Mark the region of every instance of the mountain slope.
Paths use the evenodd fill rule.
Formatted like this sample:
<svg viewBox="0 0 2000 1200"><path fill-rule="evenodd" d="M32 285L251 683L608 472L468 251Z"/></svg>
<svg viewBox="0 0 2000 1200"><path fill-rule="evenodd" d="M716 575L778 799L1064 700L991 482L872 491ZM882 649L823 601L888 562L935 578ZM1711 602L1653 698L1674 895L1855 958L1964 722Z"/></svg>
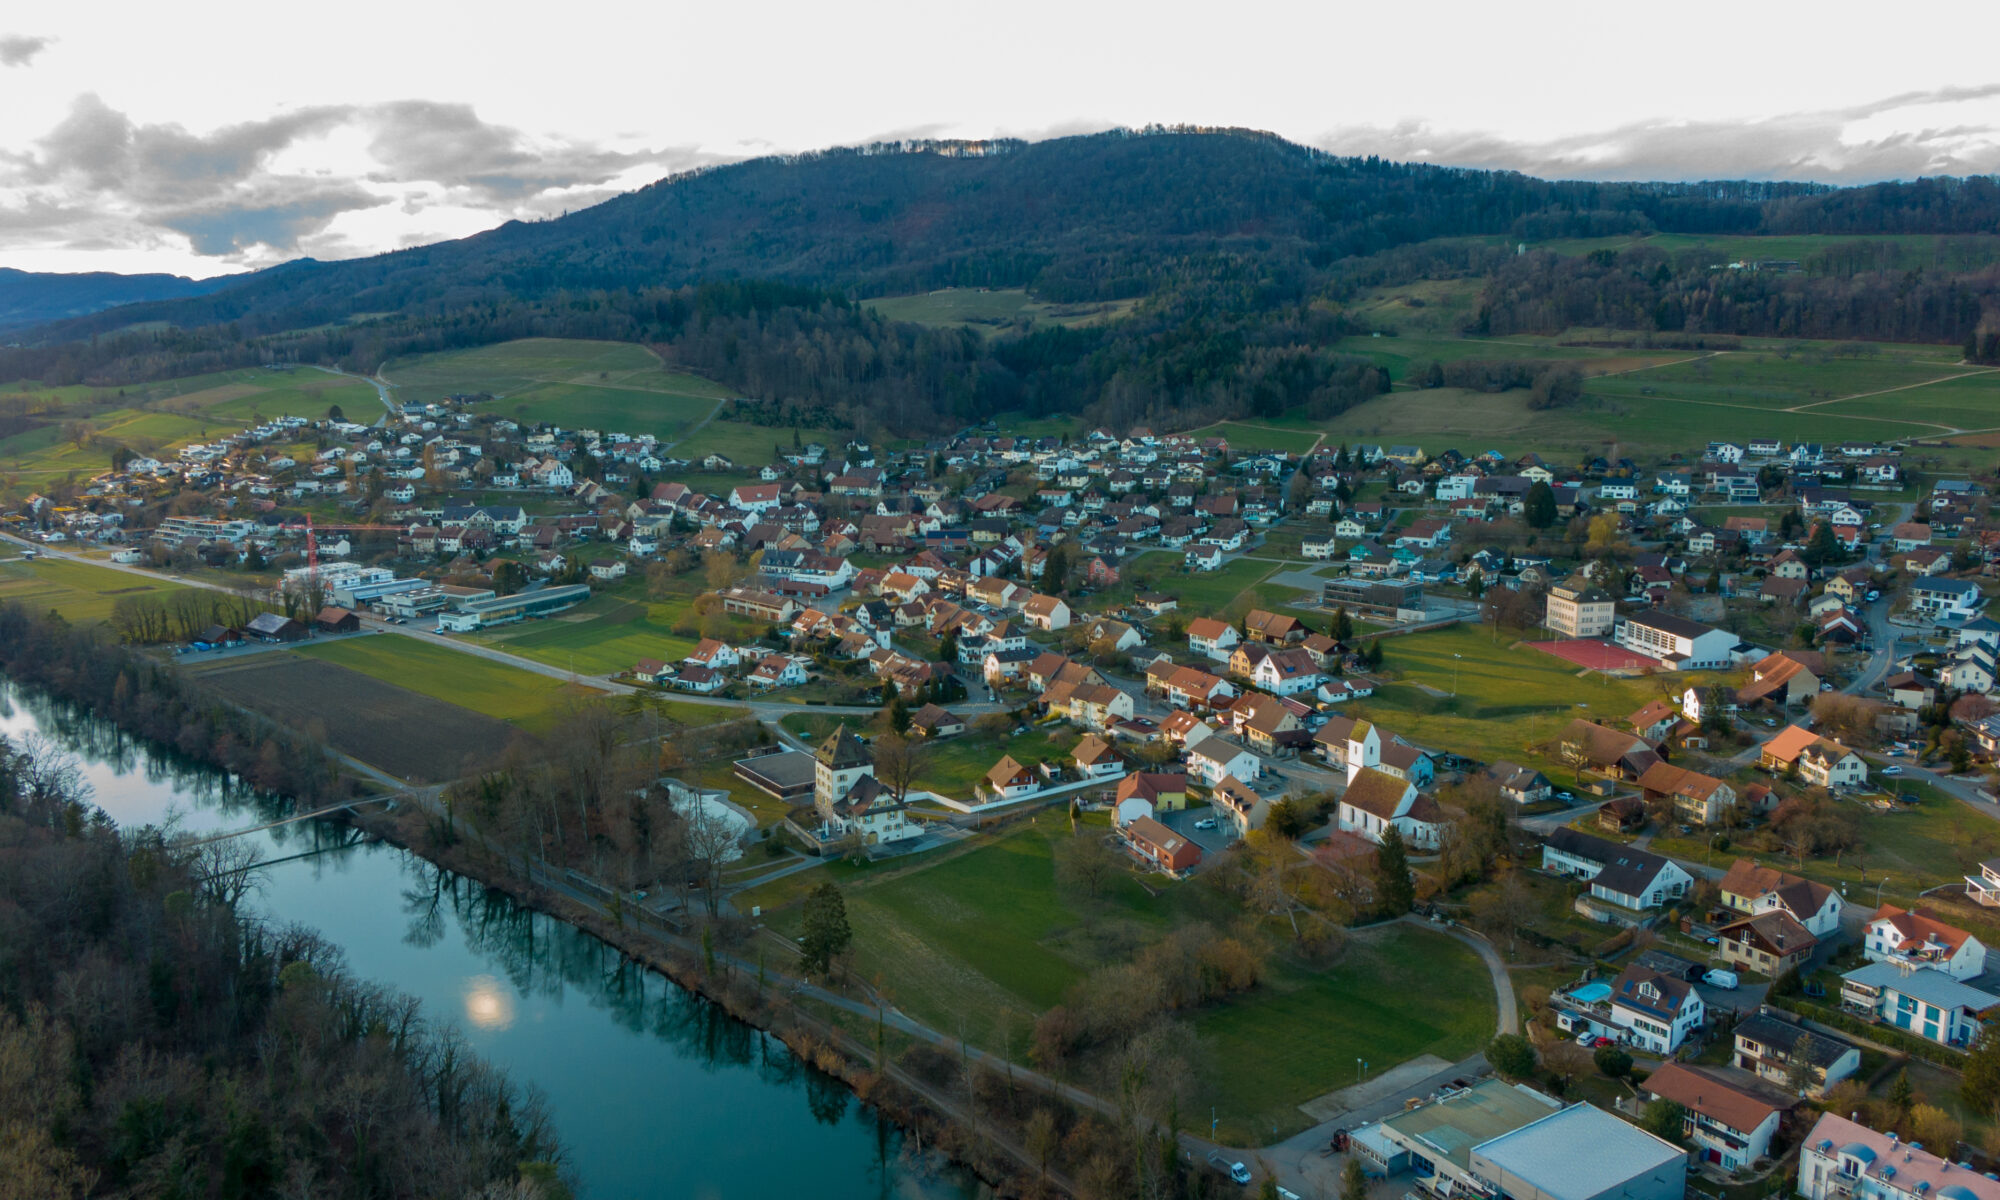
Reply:
<svg viewBox="0 0 2000 1200"><path fill-rule="evenodd" d="M167 274L65 273L33 273L0 267L0 332L26 328L66 318L81 316L132 303L204 296L238 282L228 276L199 281Z"/></svg>

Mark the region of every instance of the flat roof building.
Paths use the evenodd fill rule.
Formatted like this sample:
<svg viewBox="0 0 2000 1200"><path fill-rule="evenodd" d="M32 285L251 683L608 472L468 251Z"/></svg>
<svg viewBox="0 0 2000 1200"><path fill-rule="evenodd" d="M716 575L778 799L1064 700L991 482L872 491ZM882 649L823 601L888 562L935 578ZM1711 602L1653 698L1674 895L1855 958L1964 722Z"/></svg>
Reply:
<svg viewBox="0 0 2000 1200"><path fill-rule="evenodd" d="M1471 1171L1493 1195L1512 1200L1684 1200L1688 1152L1590 1104L1576 1104L1472 1148Z"/></svg>
<svg viewBox="0 0 2000 1200"><path fill-rule="evenodd" d="M590 598L589 585L575 584L522 592L513 595L467 603L457 611L439 613L439 631L466 632L535 617L550 615L581 603Z"/></svg>

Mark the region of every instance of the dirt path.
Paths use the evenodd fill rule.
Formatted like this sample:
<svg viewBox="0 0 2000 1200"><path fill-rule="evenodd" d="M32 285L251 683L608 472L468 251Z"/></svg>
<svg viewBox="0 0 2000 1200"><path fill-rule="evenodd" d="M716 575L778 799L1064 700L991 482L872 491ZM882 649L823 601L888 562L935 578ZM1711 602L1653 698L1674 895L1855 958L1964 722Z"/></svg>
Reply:
<svg viewBox="0 0 2000 1200"><path fill-rule="evenodd" d="M2000 367L1971 370L1922 381L1874 391L1853 394L1779 410L1787 412L1804 412L1826 405L1856 399L1865 398L1920 388L1965 378L1994 374ZM1960 429L1953 432L1966 432Z"/></svg>

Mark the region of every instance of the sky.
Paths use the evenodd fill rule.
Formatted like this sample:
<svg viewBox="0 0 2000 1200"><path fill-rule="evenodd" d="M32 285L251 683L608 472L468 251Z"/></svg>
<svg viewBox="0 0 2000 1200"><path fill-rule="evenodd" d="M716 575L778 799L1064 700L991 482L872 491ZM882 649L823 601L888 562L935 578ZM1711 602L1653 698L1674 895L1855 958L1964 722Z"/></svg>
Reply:
<svg viewBox="0 0 2000 1200"><path fill-rule="evenodd" d="M202 278L307 256L330 260L416 245L571 211L680 170L752 156L913 137L1047 137L1155 123L1256 127L1325 149L1567 178L1873 180L2000 172L2000 4L1944 2L1897 15L1876 5L1550 3L1153 3L1023 0L1004 5L871 0L865 4L610 2L463 5L355 0L334 7L200 0L189 6L42 3L0 5L0 266L35 271L163 271Z"/></svg>

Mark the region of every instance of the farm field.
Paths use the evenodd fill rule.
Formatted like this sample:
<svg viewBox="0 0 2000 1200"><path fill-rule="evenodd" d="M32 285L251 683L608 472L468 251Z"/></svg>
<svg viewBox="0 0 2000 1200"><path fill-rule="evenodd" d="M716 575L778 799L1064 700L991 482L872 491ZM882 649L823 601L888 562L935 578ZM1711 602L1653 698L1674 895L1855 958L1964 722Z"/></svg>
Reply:
<svg viewBox="0 0 2000 1200"><path fill-rule="evenodd" d="M1071 836L1067 822L1052 812L970 850L929 855L906 869L869 871L843 880L860 975L887 981L890 1001L928 1023L994 1051L1022 1056L1035 1018L1098 966L1121 961L1171 928L1202 921L1226 927L1239 915L1232 900L1197 881L1172 883L1120 872L1093 901L1055 883L1054 846ZM1356 1056L1384 1066L1424 1053L1460 1058L1492 1034L1494 1006L1483 968L1471 953L1439 933L1400 926L1359 935L1331 968L1308 967L1275 953L1257 989L1194 1014L1198 1105L1218 1107L1223 1141L1257 1145L1296 1132L1308 1122L1295 1106L1350 1082ZM1100 837L1109 831L1104 814L1085 814L1082 836ZM737 904L781 901L775 886L737 896ZM1426 995L1425 1013L1417 1018L1396 996ZM796 907L773 914L773 925L789 931L797 922Z"/></svg>
<svg viewBox="0 0 2000 1200"><path fill-rule="evenodd" d="M596 696L601 692L409 637L386 633L311 643L293 651L296 655L336 665L535 732L544 732L555 723L567 699Z"/></svg>
<svg viewBox="0 0 2000 1200"><path fill-rule="evenodd" d="M1316 432L1303 429L1295 430L1256 423L1218 422L1188 432L1189 436L1200 438L1213 436L1227 438L1232 454L1261 451L1281 451L1299 455L1309 452L1320 439Z"/></svg>
<svg viewBox="0 0 2000 1200"><path fill-rule="evenodd" d="M735 393L713 381L668 369L650 351L631 343L534 338L467 350L417 356L386 363L381 372L400 401L435 401L453 394L485 392L497 397L485 409L523 421L546 421L574 428L600 427L675 439Z"/></svg>
<svg viewBox="0 0 2000 1200"><path fill-rule="evenodd" d="M1101 324L1128 315L1138 302L1132 300L1053 304L1032 299L1024 289L951 288L920 294L879 298L863 302L886 319L928 325L988 328L1010 325L1017 321L1070 326Z"/></svg>
<svg viewBox="0 0 2000 1200"><path fill-rule="evenodd" d="M313 420L326 419L331 406L339 406L348 420L367 425L386 415L375 388L365 381L301 366L291 371L248 369L152 385L148 394L155 396L154 405L163 410L229 424L231 430L281 416L294 416ZM172 391L177 384L188 390Z"/></svg>
<svg viewBox="0 0 2000 1200"><path fill-rule="evenodd" d="M599 595L575 608L551 618L505 626L493 632L474 635L476 640L545 664L587 675L608 675L628 670L640 657L676 661L693 652L699 638L671 632L687 613L687 601L652 602L632 598L631 593Z"/></svg>
<svg viewBox="0 0 2000 1200"><path fill-rule="evenodd" d="M1385 668L1394 680L1347 710L1423 746L1447 749L1486 761L1503 759L1536 765L1561 784L1574 774L1528 747L1549 741L1570 719L1583 718L1614 724L1653 700L1714 681L1715 673L1664 674L1636 679L1615 679L1578 668L1523 645L1512 647L1509 634L1494 642L1490 629L1458 625L1383 640Z"/></svg>
<svg viewBox="0 0 2000 1200"><path fill-rule="evenodd" d="M341 753L418 784L444 782L477 771L499 759L514 739L525 735L506 722L305 653L266 653L225 660L199 671L197 678L229 700L252 709Z"/></svg>
<svg viewBox="0 0 2000 1200"><path fill-rule="evenodd" d="M1811 413L1842 417L1864 417L1911 421L1932 422L1953 428L1971 430L1990 430L2000 426L2000 372L1989 369L1891 393L1839 400L1812 408Z"/></svg>
<svg viewBox="0 0 2000 1200"><path fill-rule="evenodd" d="M1790 354L1731 352L1712 355L1590 382L1588 391L1607 396L1652 396L1781 409L1919 384L1963 373L1963 369L1891 358L1810 353Z"/></svg>
<svg viewBox="0 0 2000 1200"><path fill-rule="evenodd" d="M0 602L17 602L36 611L56 610L71 622L95 623L107 619L120 596L139 594L163 597L186 589L182 585L82 563L49 559L27 560L17 558L0 562Z"/></svg>

